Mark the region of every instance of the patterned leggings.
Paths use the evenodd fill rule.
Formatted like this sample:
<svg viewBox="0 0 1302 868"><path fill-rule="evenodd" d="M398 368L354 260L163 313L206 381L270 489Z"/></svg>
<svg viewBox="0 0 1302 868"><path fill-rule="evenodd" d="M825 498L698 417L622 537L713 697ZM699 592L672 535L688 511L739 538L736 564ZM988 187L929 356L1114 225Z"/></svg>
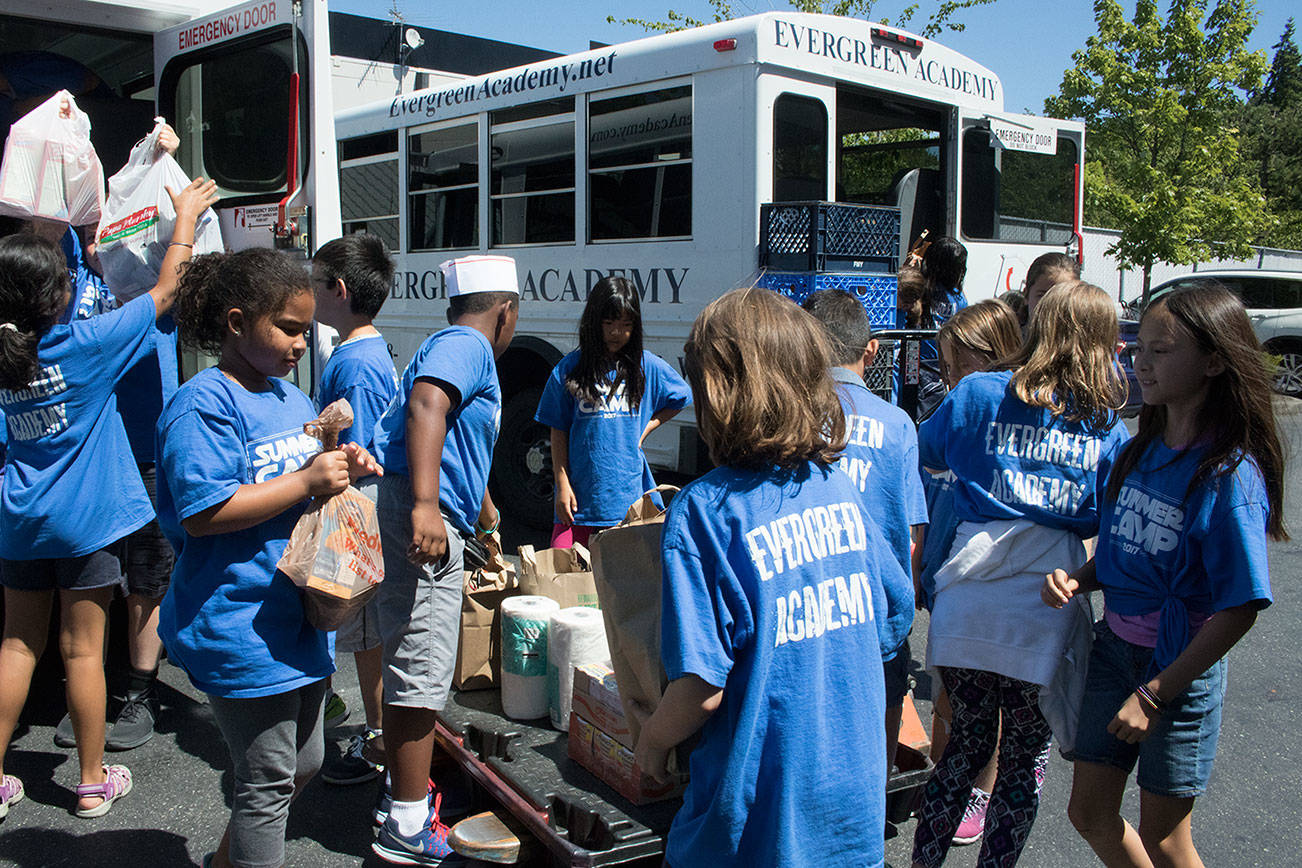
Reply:
<svg viewBox="0 0 1302 868"><path fill-rule="evenodd" d="M1037 766L1045 763L1052 733L1038 706L1039 686L986 671L944 667L940 671L954 713L949 743L925 790L914 841L913 861L928 868L938 868L944 861L967 804L975 778L999 745L998 773L986 814L978 868L1009 868L1017 863L1038 810Z"/></svg>

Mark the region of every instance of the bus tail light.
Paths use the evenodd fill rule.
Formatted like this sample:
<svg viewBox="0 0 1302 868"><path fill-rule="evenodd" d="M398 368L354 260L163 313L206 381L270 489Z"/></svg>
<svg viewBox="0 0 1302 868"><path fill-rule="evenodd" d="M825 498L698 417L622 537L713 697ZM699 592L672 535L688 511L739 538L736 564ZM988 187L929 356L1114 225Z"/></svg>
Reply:
<svg viewBox="0 0 1302 868"><path fill-rule="evenodd" d="M714 49L718 52L722 52L735 50L737 46L737 40L734 38L728 38L724 39L716 40L713 44Z"/></svg>
<svg viewBox="0 0 1302 868"><path fill-rule="evenodd" d="M875 26L871 30L872 38L900 45L911 49L920 51L923 47L923 41L918 38L899 33L895 33L882 27Z"/></svg>

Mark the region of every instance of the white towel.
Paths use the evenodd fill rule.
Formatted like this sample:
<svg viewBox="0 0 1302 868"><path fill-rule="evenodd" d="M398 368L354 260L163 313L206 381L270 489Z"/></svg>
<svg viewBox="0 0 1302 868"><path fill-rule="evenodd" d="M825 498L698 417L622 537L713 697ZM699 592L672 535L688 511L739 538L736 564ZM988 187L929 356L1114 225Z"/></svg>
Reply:
<svg viewBox="0 0 1302 868"><path fill-rule="evenodd" d="M1082 540L1070 531L1052 529L1023 520L960 523L949 558L935 574L936 594L928 638L927 665L970 668L994 672L1042 686L1040 706L1063 745L1073 742L1092 634L1090 606L1086 594L1075 597L1072 604L1058 611L1043 604L1040 595L1046 573L1058 567L1073 572L1087 560Z"/></svg>

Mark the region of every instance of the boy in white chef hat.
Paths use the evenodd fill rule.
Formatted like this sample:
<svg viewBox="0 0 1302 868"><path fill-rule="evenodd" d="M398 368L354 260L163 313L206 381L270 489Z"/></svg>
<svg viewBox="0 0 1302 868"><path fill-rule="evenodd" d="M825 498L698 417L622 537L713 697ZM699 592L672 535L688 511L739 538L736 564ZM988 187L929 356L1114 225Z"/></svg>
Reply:
<svg viewBox="0 0 1302 868"><path fill-rule="evenodd" d="M461 603L464 538L495 531L500 517L486 490L501 413L501 397L495 361L511 342L518 318L519 294L515 262L510 257L474 255L441 263L451 325L426 339L405 370L398 393L375 428L374 454L386 472L379 482L378 502L386 576L378 591L378 621L384 644L384 715L391 802L373 848L382 859L403 864L433 864L451 852L446 843L447 826L438 818L439 794L426 795L433 749L435 712L446 702L457 651Z"/></svg>

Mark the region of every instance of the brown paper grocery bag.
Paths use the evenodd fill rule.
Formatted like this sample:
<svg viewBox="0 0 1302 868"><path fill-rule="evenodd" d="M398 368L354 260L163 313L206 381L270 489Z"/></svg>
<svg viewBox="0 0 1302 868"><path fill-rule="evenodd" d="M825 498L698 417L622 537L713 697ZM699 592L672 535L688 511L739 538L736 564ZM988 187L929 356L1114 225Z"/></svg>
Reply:
<svg viewBox="0 0 1302 868"><path fill-rule="evenodd" d="M500 608L503 600L519 592L515 568L501 553L500 537L495 533L486 543L490 553L489 561L478 570L464 572L458 653L453 675L453 687L459 690L476 690L496 687L500 682L501 651L500 640Z"/></svg>
<svg viewBox="0 0 1302 868"><path fill-rule="evenodd" d="M608 647L631 735L635 745L640 729L640 718L634 707L646 714L655 709L668 682L660 658L661 572L661 541L665 512L655 504L649 491L641 496L629 509L624 520L617 526L598 532L591 541L593 570L606 628ZM661 485L653 492L678 491L676 486Z"/></svg>
<svg viewBox="0 0 1302 868"><path fill-rule="evenodd" d="M577 606L600 607L591 565L591 556L587 548L576 542L572 548L552 548L536 551L530 544L519 547L520 563L520 588L522 594L544 596L556 601L563 608Z"/></svg>

